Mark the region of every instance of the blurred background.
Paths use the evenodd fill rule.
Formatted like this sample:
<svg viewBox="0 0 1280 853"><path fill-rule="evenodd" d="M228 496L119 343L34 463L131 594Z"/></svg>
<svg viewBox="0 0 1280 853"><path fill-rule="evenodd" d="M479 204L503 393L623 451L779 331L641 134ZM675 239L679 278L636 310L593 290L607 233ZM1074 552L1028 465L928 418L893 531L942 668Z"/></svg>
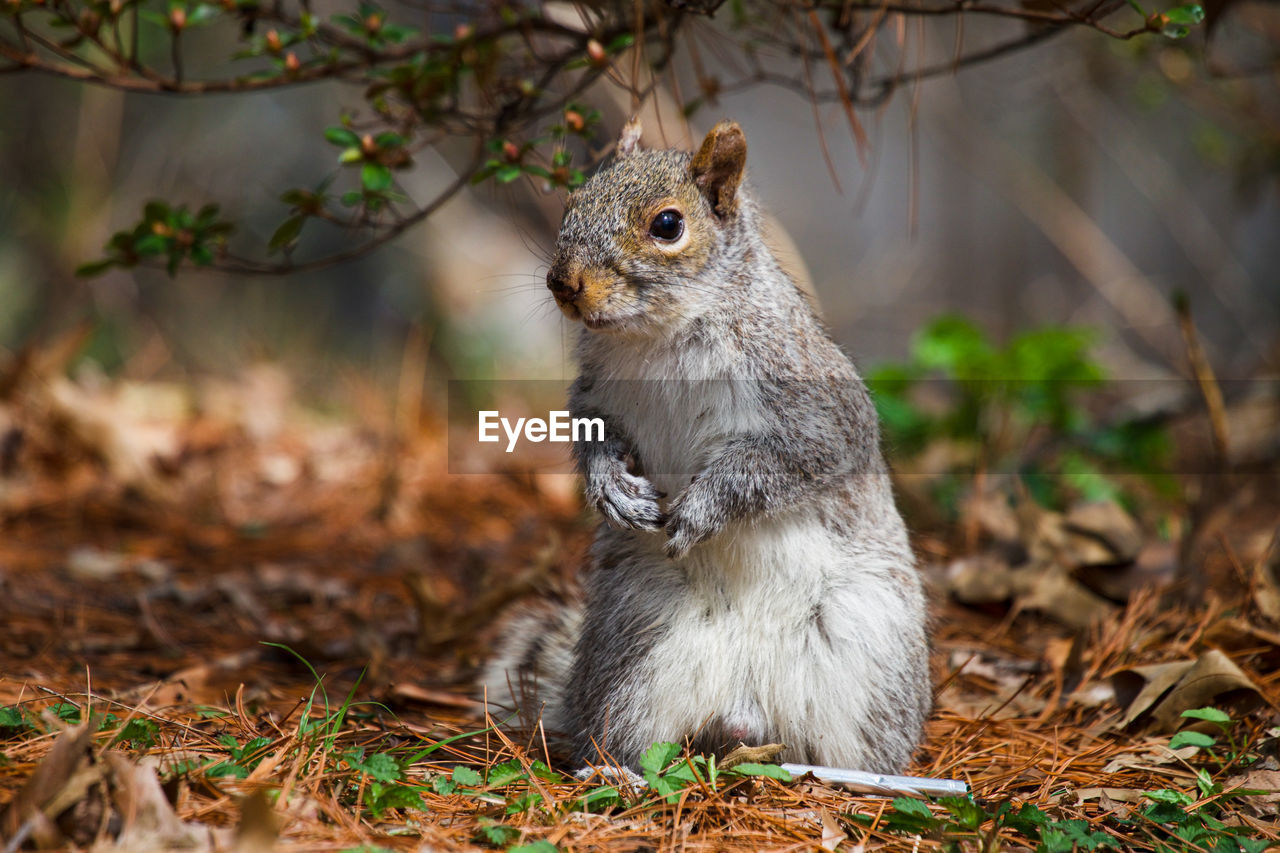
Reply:
<svg viewBox="0 0 1280 853"><path fill-rule="evenodd" d="M1239 3L1217 18L1211 39L1202 26L1180 41L1153 34L1118 41L1083 27L991 61L901 88L885 104L858 112L870 141L861 159L840 103L813 104L803 94L762 84L704 99L687 121L666 82L645 109L647 143L692 146L715 120L731 116L746 128L750 176L773 219L774 243L798 277L810 283L838 340L864 365L905 356L913 331L938 314L960 310L997 342L1031 326L1070 324L1098 329L1098 353L1113 377L1145 378L1186 372L1171 295L1186 292L1211 362L1225 378L1275 369L1280 322L1280 122L1275 3ZM553 308L542 281L564 194L543 191L533 179L471 186L423 223L370 255L337 266L289 275L229 275L197 270L114 269L97 278L76 278L76 266L99 257L109 235L135 223L144 202L157 197L196 207L213 201L239 226L232 243L262 247L289 210L276 197L341 170L321 132L341 110L361 107L361 89L331 81L257 94L191 97L128 93L28 72L0 76L0 348L11 352L85 322L93 329L82 357L106 371L141 378L230 372L262 360L281 363L307 393L323 398L345 372L394 383L410 337L429 348L432 374L442 378L559 378L573 375L565 360L574 332ZM1006 22L970 18L908 25L900 34L920 60L951 57L960 43L979 45ZM414 170L396 174L408 196L423 196L454 178L458 162L447 144L418 153ZM627 93L606 80L587 96L603 112L596 146L606 146L631 108ZM225 61L231 34L192 43L188 66ZM688 93L699 85L687 63L675 63L673 79ZM403 5L392 16L411 25L429 13ZM727 23L698 20L705 39ZM713 74L719 61L711 52L699 74ZM313 240L343 241L336 231Z"/></svg>

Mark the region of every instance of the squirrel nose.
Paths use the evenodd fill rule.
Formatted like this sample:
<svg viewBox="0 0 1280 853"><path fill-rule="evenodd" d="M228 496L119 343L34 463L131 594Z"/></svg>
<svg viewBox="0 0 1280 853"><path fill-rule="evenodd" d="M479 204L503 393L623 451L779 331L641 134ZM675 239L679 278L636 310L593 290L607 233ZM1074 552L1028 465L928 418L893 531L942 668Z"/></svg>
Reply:
<svg viewBox="0 0 1280 853"><path fill-rule="evenodd" d="M560 270L553 270L547 274L547 285L557 300L565 302L572 302L581 294L583 287L581 275L570 276Z"/></svg>

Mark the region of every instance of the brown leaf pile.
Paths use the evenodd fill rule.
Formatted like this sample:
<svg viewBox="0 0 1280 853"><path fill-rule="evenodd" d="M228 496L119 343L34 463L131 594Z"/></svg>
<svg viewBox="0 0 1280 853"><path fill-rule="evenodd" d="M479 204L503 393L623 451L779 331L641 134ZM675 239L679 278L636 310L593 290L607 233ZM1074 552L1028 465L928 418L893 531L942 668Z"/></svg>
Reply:
<svg viewBox="0 0 1280 853"><path fill-rule="evenodd" d="M501 608L518 594L565 592L590 534L569 483L511 475L449 475L435 420L405 429L403 417L323 418L297 405L284 374L265 366L235 381L188 386L65 379L57 347L0 368L0 707L23 710L31 724L0 729L0 832L8 850L56 846L108 850L490 849L486 827L511 827L510 843L550 842L560 849L846 850L934 848L941 842L885 833L886 799L859 797L811 780L740 779L692 787L674 804L646 796L603 811L584 811L577 802L602 782L550 781L531 771L515 787L449 786L455 768L554 762L538 739L516 744L491 729L469 685ZM1031 802L1059 817L1092 821L1136 807L1145 791L1168 787L1195 794L1195 770L1208 766L1227 785L1276 791L1280 647L1274 543L1277 490L1256 489L1252 512L1236 513L1193 549L1213 581L1199 601L1181 601L1162 568L1170 546L1117 508L1080 507L1065 514L1036 514L1012 501L966 510L981 532L963 550L946 536L920 536L935 594L937 708L910 773L965 779L980 802ZM1203 755L1167 747L1184 709L1216 704L1243 719L1236 734L1257 759L1250 767L1207 765ZM1276 794L1237 799L1233 820L1275 840ZM352 763L382 753L419 759L386 785ZM229 757L229 743L248 750L242 775L209 772ZM389 786L414 786L415 805L377 806ZM133 720L154 722L154 743L120 739ZM507 814L515 798L536 794L539 805ZM870 830L849 818L870 816Z"/></svg>

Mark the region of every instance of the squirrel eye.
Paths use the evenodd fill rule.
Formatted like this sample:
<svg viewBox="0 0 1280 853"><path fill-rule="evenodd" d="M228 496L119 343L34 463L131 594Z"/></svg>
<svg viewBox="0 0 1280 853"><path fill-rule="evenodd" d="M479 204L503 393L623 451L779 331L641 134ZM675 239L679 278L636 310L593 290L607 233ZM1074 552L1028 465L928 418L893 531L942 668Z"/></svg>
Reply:
<svg viewBox="0 0 1280 853"><path fill-rule="evenodd" d="M658 213L650 224L649 233L654 238L665 241L674 241L680 238L684 231L683 218L679 211L672 209L667 209Z"/></svg>

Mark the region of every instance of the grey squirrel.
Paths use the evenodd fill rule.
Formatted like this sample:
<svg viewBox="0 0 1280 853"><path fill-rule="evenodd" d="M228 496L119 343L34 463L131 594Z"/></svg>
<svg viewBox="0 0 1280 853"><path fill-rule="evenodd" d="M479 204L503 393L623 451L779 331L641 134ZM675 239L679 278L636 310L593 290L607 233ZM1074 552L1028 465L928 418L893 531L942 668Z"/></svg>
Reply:
<svg viewBox="0 0 1280 853"><path fill-rule="evenodd" d="M547 283L564 315L583 323L576 352L581 371L570 392L571 416L604 419L605 441L577 442L572 450L588 503L601 512L580 603L530 608L513 620L481 680L499 719L518 707L540 716L547 735L562 737L578 762L636 767L644 750L657 741L689 742L696 750L723 752L739 744L784 743L782 760L888 773L901 771L919 740L931 703L925 600L881 451L876 410L851 361L826 334L805 296L780 267L761 235L761 215L744 177L747 142L737 123L720 122L696 152L641 149L639 125L625 127L613 160L569 196Z"/></svg>

